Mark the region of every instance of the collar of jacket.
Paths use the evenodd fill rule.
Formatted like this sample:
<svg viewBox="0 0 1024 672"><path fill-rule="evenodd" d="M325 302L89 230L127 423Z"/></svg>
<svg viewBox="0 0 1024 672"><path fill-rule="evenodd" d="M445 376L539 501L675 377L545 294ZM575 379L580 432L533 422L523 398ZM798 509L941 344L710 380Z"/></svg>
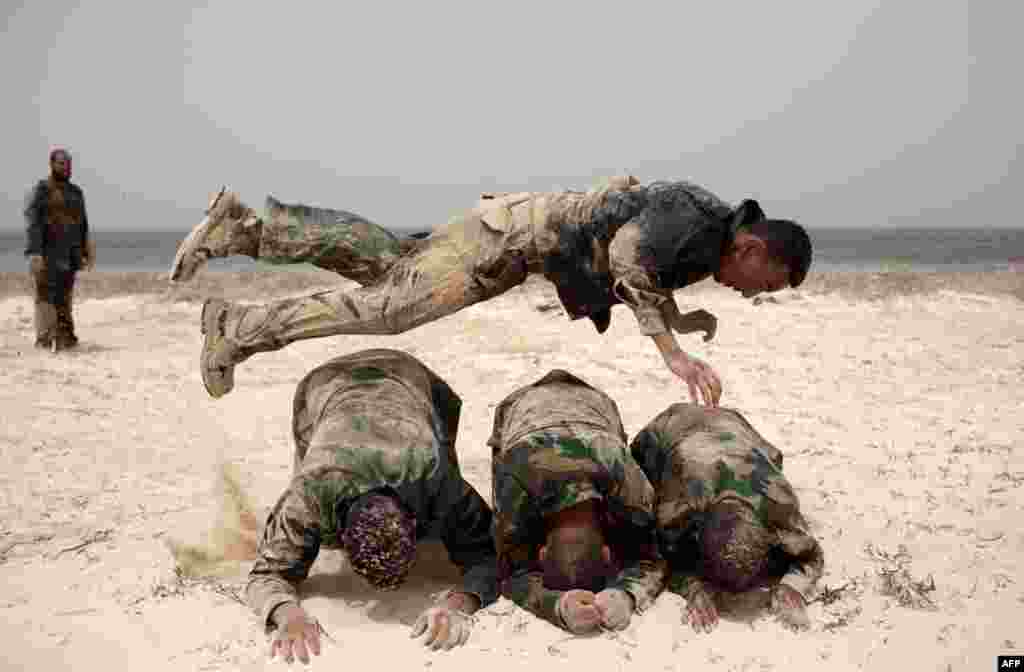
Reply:
<svg viewBox="0 0 1024 672"><path fill-rule="evenodd" d="M745 199L734 209L730 218L723 223L724 231L719 252L715 265L716 271L720 264L720 260L729 252L735 240L736 235L739 229L747 227L754 222L766 219L765 214L756 200L750 199Z"/></svg>
<svg viewBox="0 0 1024 672"><path fill-rule="evenodd" d="M765 214L757 201L753 199L744 199L734 210L726 229L726 234L723 239L722 255L726 254L731 246L739 229L747 227L757 221L767 219Z"/></svg>

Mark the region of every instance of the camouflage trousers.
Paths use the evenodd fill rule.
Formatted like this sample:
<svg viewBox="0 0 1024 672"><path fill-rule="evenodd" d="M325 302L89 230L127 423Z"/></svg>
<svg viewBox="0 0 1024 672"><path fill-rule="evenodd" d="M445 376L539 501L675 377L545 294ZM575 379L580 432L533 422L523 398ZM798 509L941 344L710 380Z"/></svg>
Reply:
<svg viewBox="0 0 1024 672"><path fill-rule="evenodd" d="M249 353L278 349L297 340L345 334L394 335L452 314L464 308L499 295L523 282L538 262L532 229L520 224L498 228L485 222L478 207L435 229L428 237L403 245L390 231L349 212L297 205L270 206L261 227L258 258L269 263L310 263L360 283L361 287L323 291L306 296L232 308L237 324L232 340Z"/></svg>
<svg viewBox="0 0 1024 672"><path fill-rule="evenodd" d="M61 271L47 266L37 272L30 272L34 298L34 324L36 336L36 345L49 347L56 338L59 347L65 347L76 341L72 310L73 293L76 275L75 271Z"/></svg>

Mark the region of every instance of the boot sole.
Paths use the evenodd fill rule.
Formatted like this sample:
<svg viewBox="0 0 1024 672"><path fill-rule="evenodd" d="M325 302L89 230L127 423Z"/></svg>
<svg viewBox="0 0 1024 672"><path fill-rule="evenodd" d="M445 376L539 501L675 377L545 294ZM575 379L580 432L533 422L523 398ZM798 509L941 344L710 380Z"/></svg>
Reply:
<svg viewBox="0 0 1024 672"><path fill-rule="evenodd" d="M219 398L230 392L233 386L233 368L224 375L219 386L213 387L207 375L207 355L213 351L216 339L220 337L218 333L220 327L216 323L222 308L225 302L218 299L207 299L203 305L201 316L201 332L204 337L203 348L200 360L201 375L205 389L212 398Z"/></svg>
<svg viewBox="0 0 1024 672"><path fill-rule="evenodd" d="M170 283L189 281L196 272L187 273L184 267L186 257L190 256L205 240L213 225L208 214L203 221L193 229L179 247L176 253L169 276ZM226 184L210 202L207 209L207 213L213 210L220 199L227 192Z"/></svg>

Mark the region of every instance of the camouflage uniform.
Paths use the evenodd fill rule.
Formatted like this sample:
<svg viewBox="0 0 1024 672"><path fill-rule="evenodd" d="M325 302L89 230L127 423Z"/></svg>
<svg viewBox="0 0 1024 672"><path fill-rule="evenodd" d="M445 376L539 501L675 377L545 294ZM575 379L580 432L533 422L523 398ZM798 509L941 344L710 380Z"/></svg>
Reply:
<svg viewBox="0 0 1024 672"><path fill-rule="evenodd" d="M606 539L624 568L608 588L620 588L633 596L638 613L648 608L665 584L667 566L658 553L653 514L654 490L626 449L626 438L616 404L609 397L563 370L554 370L535 383L517 390L497 407L493 432L488 442L492 450L498 576L503 594L520 606L563 628L555 608L561 592L544 588L538 561L539 548L545 544L545 516L592 499L604 501Z"/></svg>
<svg viewBox="0 0 1024 672"><path fill-rule="evenodd" d="M783 454L764 438L735 410L680 403L671 406L653 419L632 441L630 450L657 492L657 525L662 551L671 564L673 573L670 588L686 597L703 585L695 574L697 549L693 531L713 504L726 499L739 499L749 504L762 524L778 536L772 554L771 573L808 599L823 571L824 557L821 547L808 530L807 524L800 511L798 499L782 472Z"/></svg>
<svg viewBox="0 0 1024 672"><path fill-rule="evenodd" d="M294 399L293 430L295 447L293 479L268 516L247 589L248 603L270 628L270 613L283 602L298 602L296 584L306 578L320 548L340 549L339 536L349 506L357 497L377 489L388 488L416 518L417 538L439 535L453 561L464 573L462 591L478 596L483 606L495 601L497 594L491 508L462 477L454 447L461 402L448 385L414 357L394 350L373 349L333 359L308 373L299 384Z"/></svg>
<svg viewBox="0 0 1024 672"><path fill-rule="evenodd" d="M586 192L484 194L475 208L435 229L426 239L404 244L387 230L350 212L281 204L270 199L258 243L252 244L260 259L278 263L310 262L365 285L359 288L334 290L252 306L232 306L235 324L244 326L226 329L226 336L244 355L276 349L296 340L343 334L398 334L498 295L521 283L529 273L541 273L553 283L570 319L590 318L601 334L609 327L611 306L623 302L632 309L645 335L661 334L680 324L681 316L672 291L712 275L739 225L764 216L754 200L734 209L700 187L686 182L657 182L641 187L634 178L617 178L605 186Z"/></svg>

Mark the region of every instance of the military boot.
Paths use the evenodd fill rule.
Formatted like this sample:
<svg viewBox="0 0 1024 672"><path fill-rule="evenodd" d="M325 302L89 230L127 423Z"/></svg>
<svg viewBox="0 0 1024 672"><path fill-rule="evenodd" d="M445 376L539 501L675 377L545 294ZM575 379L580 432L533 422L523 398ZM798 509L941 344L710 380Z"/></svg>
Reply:
<svg viewBox="0 0 1024 672"><path fill-rule="evenodd" d="M266 307L237 305L220 299L207 299L203 306L201 318L201 328L204 338L200 364L203 383L210 396L218 399L233 390L233 376L235 366L256 353L278 350L286 344L272 337L273 320Z"/></svg>
<svg viewBox="0 0 1024 672"><path fill-rule="evenodd" d="M54 333L53 343L54 351L59 351L71 349L78 344L78 340L73 331L73 327L70 318L70 306L56 306L56 327Z"/></svg>
<svg viewBox="0 0 1024 672"><path fill-rule="evenodd" d="M73 306L74 291L73 288L68 293L66 299L67 305L62 315L60 310L59 315L63 320L68 347L74 348L79 344L79 340L76 334Z"/></svg>
<svg viewBox="0 0 1024 672"><path fill-rule="evenodd" d="M261 228L261 221L253 210L241 202L237 194L222 188L211 200L204 218L182 242L178 249L170 274L171 282L183 282L191 279L209 258L220 258L238 254L255 258L258 254Z"/></svg>
<svg viewBox="0 0 1024 672"><path fill-rule="evenodd" d="M51 304L40 301L36 301L34 305L34 323L36 334L35 347L48 349L52 348L57 325L57 313L55 307Z"/></svg>

